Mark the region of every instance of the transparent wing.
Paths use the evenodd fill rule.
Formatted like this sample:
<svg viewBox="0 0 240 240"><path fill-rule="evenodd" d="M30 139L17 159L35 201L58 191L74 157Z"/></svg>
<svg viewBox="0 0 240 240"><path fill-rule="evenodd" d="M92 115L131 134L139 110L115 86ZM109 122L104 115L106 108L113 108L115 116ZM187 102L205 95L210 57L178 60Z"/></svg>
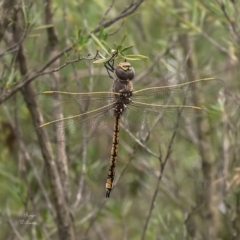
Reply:
<svg viewBox="0 0 240 240"><path fill-rule="evenodd" d="M82 114L83 113L94 110L107 105L114 102L115 98L113 94L117 94L118 93L108 92L103 92L81 93L63 92L57 91L45 91L37 96L37 100L40 105L43 109L43 110L48 112L49 111L52 115L52 111L59 107L60 107L64 110L64 114L67 115L76 115L76 113Z"/></svg>
<svg viewBox="0 0 240 240"><path fill-rule="evenodd" d="M211 105L211 102L216 102L217 93L224 85L223 81L219 79L209 78L204 78L206 79L201 79L186 83L176 85L156 87L142 89L138 91L133 91L133 97L134 101L152 104L171 105L196 105L196 98L199 100L203 100Z"/></svg>
<svg viewBox="0 0 240 240"><path fill-rule="evenodd" d="M202 79L187 83L169 86L148 88L133 92L132 102L123 117L124 125L132 131L146 131L152 130L156 126L158 130L173 129L177 124L181 127L186 125L195 123L200 114L206 114L205 107L215 102L216 104L218 91L223 87L224 83L221 79L207 78L209 79Z"/></svg>
<svg viewBox="0 0 240 240"><path fill-rule="evenodd" d="M173 129L177 126L182 127L190 124L194 124L199 116L199 113L205 113L205 110L201 108L193 106L177 105L158 105L154 104L152 105L133 102L124 115L122 119L124 126L133 132L148 132L153 130L164 130Z"/></svg>
<svg viewBox="0 0 240 240"><path fill-rule="evenodd" d="M116 101L115 98L111 92L81 93L76 93L52 91L48 91L42 93L37 96L37 100L42 110L45 123L38 127L44 127L48 134L52 142L56 142L56 132L58 135L58 141L65 141L70 139L65 137L67 135L71 136L71 140L78 139L82 137L87 138L91 137L96 130L102 130L112 122L113 126L113 119L112 110L114 105Z"/></svg>
<svg viewBox="0 0 240 240"><path fill-rule="evenodd" d="M198 116L198 113L203 111L204 103L209 104L216 102L218 90L224 85L223 81L219 79L208 78L182 84L167 86L148 88L133 92L132 101L124 113L122 119L125 126L134 132L140 131L151 130L154 126L158 126L158 129L171 129L175 127L178 122L180 126L193 123ZM60 140L65 141L65 135L68 134L72 136L80 137L91 137L95 132L113 124L113 109L116 102L115 96L119 93L108 92L78 93L49 91L43 93L38 96L38 101L41 105L44 113L44 118L46 123L41 126L45 128L49 134L51 141L55 141L56 130L60 136Z"/></svg>

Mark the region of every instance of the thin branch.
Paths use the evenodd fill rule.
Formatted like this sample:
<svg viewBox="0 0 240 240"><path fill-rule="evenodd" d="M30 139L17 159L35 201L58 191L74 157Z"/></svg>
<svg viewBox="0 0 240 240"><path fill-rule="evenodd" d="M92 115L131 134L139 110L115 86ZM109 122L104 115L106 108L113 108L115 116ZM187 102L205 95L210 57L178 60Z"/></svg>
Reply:
<svg viewBox="0 0 240 240"><path fill-rule="evenodd" d="M28 25L24 27L23 33L19 33L21 34L21 36L18 41L13 44L13 46L11 46L4 51L5 52L0 53L0 57L4 56L6 54L12 53L18 50L19 47L23 42L31 31L34 26L34 25L33 23L30 27L29 23L26 24ZM30 11L32 6L32 2L31 0L27 13L27 17L30 13ZM0 22L5 20L1 19ZM4 15L5 14L2 14L2 18ZM10 18L9 15L6 17Z"/></svg>
<svg viewBox="0 0 240 240"><path fill-rule="evenodd" d="M132 161L135 157L135 153L137 149L141 146L144 149L148 151L151 150L147 148L146 144L149 139L150 132L148 132L144 138L145 139L138 140L140 139L135 138L133 134L132 135L130 131L128 131L129 135L131 135L135 141L135 144L131 150L130 156L128 161L127 162L123 167L117 178L116 178L114 182L114 185L115 187L125 172ZM155 157L157 157L158 159L158 157L155 153ZM142 144L139 144L140 143Z"/></svg>
<svg viewBox="0 0 240 240"><path fill-rule="evenodd" d="M98 25L101 25L108 14L112 8L116 0L112 0L112 1L108 8L103 15L101 19L102 20L100 20Z"/></svg>
<svg viewBox="0 0 240 240"><path fill-rule="evenodd" d="M90 217L89 215L90 220L87 228L83 235L83 236L87 236L88 233L91 229L97 219L99 215L103 209L107 202L107 201L106 197L102 202L98 209L93 213L92 213Z"/></svg>
<svg viewBox="0 0 240 240"><path fill-rule="evenodd" d="M165 157L163 161L162 162L162 157L161 155L159 156L160 166L159 174L155 190L150 204L150 208L144 226L141 238L141 240L144 240L146 235L147 230L150 220L155 204L156 199L159 191L160 184L162 179L163 173L165 169L166 164L170 156L172 149L173 144L177 131L178 125L178 121L177 124L169 142L167 152Z"/></svg>
<svg viewBox="0 0 240 240"><path fill-rule="evenodd" d="M2 9L0 16L0 43L4 35L6 29L10 21L10 20L12 13L9 13L13 10L16 3L16 0L5 0L1 3L1 7Z"/></svg>
<svg viewBox="0 0 240 240"><path fill-rule="evenodd" d="M99 51L97 51L95 55L96 56L92 56L89 54L88 56L84 57L79 57L76 59L70 60L66 62L61 66L52 70L51 70L46 73L45 71L45 74L50 73L56 72L60 70L70 64L84 60L93 60L98 59L99 53Z"/></svg>
<svg viewBox="0 0 240 240"><path fill-rule="evenodd" d="M55 215L51 202L49 198L46 190L43 183L38 171L32 160L26 147L23 142L22 135L20 132L18 135L17 133L17 140L19 144L19 147L24 156L24 159L26 159L30 166L33 171L34 174L40 188L47 204L48 208L53 216L55 216ZM18 127L14 124L14 120L11 117L9 110L5 104L3 104L3 108L7 118L13 129L15 129Z"/></svg>
<svg viewBox="0 0 240 240"><path fill-rule="evenodd" d="M169 46L163 51L157 54L151 62L151 64L140 73L135 79L135 83L138 82L139 82L143 79L145 79L148 75L149 77L149 75L155 66L158 61L162 58L167 55L170 50L172 46L171 45Z"/></svg>
<svg viewBox="0 0 240 240"><path fill-rule="evenodd" d="M54 57L48 62L32 76L30 76L31 74L30 72L26 73L23 77L22 81L19 83L15 85L16 86L12 88L11 91L8 92L3 95L0 96L0 104L8 99L12 96L18 91L26 85L30 83L32 81L38 77L45 74L41 73L49 66L54 62L60 57L66 53L67 52L71 50L71 48L67 48ZM48 74L47 72L46 74Z"/></svg>
<svg viewBox="0 0 240 240"><path fill-rule="evenodd" d="M17 238L17 239L21 240L25 240L24 239L20 234L18 230L16 229L15 224L11 221L10 217L8 221L11 228L13 232Z"/></svg>
<svg viewBox="0 0 240 240"><path fill-rule="evenodd" d="M52 151L47 134L45 130L41 128L37 128L41 122L42 118L41 114L38 109L36 99L34 98L35 94L32 85L28 84L21 89L23 96L28 108L32 118L35 128L36 126L37 135L40 145L43 158L45 162L50 184L53 197L54 204L57 215L58 231L60 239L72 239L70 234L65 231L66 227L66 222L70 221L70 217L68 213L69 212L64 201L64 193L61 186L61 182L57 171L57 167L53 157ZM25 49L23 45L19 45L19 50L16 56L16 65L19 66L19 71L22 76L26 75L28 71L28 64L25 52ZM13 30L13 38L16 43L20 37L21 28L22 16L19 11L16 11L14 18L14 22L19 23L12 26Z"/></svg>
<svg viewBox="0 0 240 240"><path fill-rule="evenodd" d="M17 51L18 51L18 44L13 44L15 45L11 46L4 51L0 53L0 57L1 57L7 54L13 53Z"/></svg>
<svg viewBox="0 0 240 240"><path fill-rule="evenodd" d="M118 33L121 29L125 21L123 20L120 24L114 31L109 33L109 34L107 35L112 36Z"/></svg>
<svg viewBox="0 0 240 240"><path fill-rule="evenodd" d="M214 46L223 52L227 55L230 56L229 50L221 45L207 34L205 32L201 31L201 34Z"/></svg>
<svg viewBox="0 0 240 240"><path fill-rule="evenodd" d="M32 76L31 77L31 72L26 73L22 80L16 86L11 89L11 91L5 93L5 95L0 96L0 104L8 99L23 87L27 84L34 80L38 77L50 73L43 73L44 70L66 53L72 50L72 47L67 47L61 52L60 52L50 60L43 66ZM104 22L94 29L88 36L90 39L91 33L96 33L100 31L100 29L109 27L110 26L121 19L131 14L136 11L136 10L144 1L145 0L140 0L135 3L134 2L132 3L115 17L109 20Z"/></svg>
<svg viewBox="0 0 240 240"><path fill-rule="evenodd" d="M78 190L77 192L75 201L73 205L73 208L76 209L82 199L84 186L85 180L86 171L87 167L86 168L87 158L87 153L86 148L87 144L86 139L83 139L83 144L82 159L81 164L82 162L81 173L80 178L78 182Z"/></svg>
<svg viewBox="0 0 240 240"><path fill-rule="evenodd" d="M124 128L124 129L135 142L139 145L148 153L157 158L158 158L158 155L149 149L142 141L135 137L133 133L131 133L131 131L129 129L125 128L124 127L122 124L119 125L123 128Z"/></svg>
<svg viewBox="0 0 240 240"><path fill-rule="evenodd" d="M216 0L220 7L226 19L229 24L230 25L228 25L232 36L235 42L236 41L238 44L239 42L239 36L237 32L236 25L235 26L236 21L233 21L228 14L226 8L225 4L220 0Z"/></svg>
<svg viewBox="0 0 240 240"><path fill-rule="evenodd" d="M95 28L91 33L93 33L100 32L98 31L102 28L106 28L108 27L119 20L127 16L128 16L137 10L137 8L145 1L143 0L139 0L135 3L133 2L115 17L111 19L104 22Z"/></svg>
<svg viewBox="0 0 240 240"><path fill-rule="evenodd" d="M16 84L16 86L12 88L12 90L3 95L0 96L0 104L7 100L23 87L27 84L28 84L40 76L46 75L60 70L69 64L72 63L84 60L94 60L97 58L98 54L98 51L95 56L91 57L89 55L86 57L81 57L67 62L60 67L55 69L44 72L43 71L47 68L53 63L60 57L72 49L70 48L66 48L66 49L59 53L50 60L39 70L32 76L30 76L31 74L30 72L24 75L26 76L23 77L23 81L18 84Z"/></svg>
<svg viewBox="0 0 240 240"><path fill-rule="evenodd" d="M56 162L57 166L58 174L60 178L61 184L59 191L64 194L58 195L58 200L61 204L54 202L57 213L57 224L59 239L66 240L71 240L75 239L75 235L74 230L70 209L68 205L70 194L69 190L70 190L69 186L68 175L68 166L67 161L66 146L64 141L65 140L61 141L63 136L59 130L56 125L54 125L55 129L55 137L57 141L56 150ZM45 24L52 26L47 29L48 45L50 52L50 56L55 56L58 52L57 47L58 49L58 42L59 42L54 24L53 17L52 0L45 0L46 5L45 6ZM56 91L59 91L60 76L58 72L53 72L53 79L51 82L51 88ZM53 117L57 119L63 118L63 114L62 105L57 105L59 106L54 106ZM49 176L50 180L52 178ZM57 62L53 63L56 64Z"/></svg>

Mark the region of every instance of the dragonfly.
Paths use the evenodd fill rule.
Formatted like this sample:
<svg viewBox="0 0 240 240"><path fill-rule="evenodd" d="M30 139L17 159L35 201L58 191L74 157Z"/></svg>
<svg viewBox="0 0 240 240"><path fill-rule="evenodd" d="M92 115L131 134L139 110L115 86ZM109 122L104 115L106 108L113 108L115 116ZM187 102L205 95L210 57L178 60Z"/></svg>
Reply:
<svg viewBox="0 0 240 240"><path fill-rule="evenodd" d="M132 65L126 61L120 62L115 68L114 63L108 62L105 66L110 77L113 78L112 90L105 92L93 92L85 93L57 91L44 91L41 95L42 101L50 101L51 109L48 113L51 117L55 109L61 106L65 115L59 119L54 119L39 126L39 128L46 128L47 132L54 134L57 130L64 142L67 130L75 134L82 134L83 137L91 137L96 130L103 129L109 125L110 121L114 122L113 127L112 145L106 183L106 198L109 198L114 184L115 171L118 154L118 150L120 125L134 132L149 132L153 130L157 132L163 129L172 129L172 128L190 123L195 120L200 113L205 111L201 105L196 105L195 99L197 95L201 101L205 97L216 101L218 90L223 87L224 83L221 79L211 78L205 78L189 82L172 85L145 88L134 91L133 86L133 82L135 75L135 71Z"/></svg>

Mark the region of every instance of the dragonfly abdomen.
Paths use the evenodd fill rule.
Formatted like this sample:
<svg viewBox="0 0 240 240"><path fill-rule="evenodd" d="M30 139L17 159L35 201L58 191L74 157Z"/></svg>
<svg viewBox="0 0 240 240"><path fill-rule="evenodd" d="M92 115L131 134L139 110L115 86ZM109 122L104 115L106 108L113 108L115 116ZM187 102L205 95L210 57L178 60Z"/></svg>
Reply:
<svg viewBox="0 0 240 240"><path fill-rule="evenodd" d="M119 124L120 116L116 117L115 118L114 131L112 144L111 155L109 165L109 169L106 184L106 198L109 198L110 196L111 191L113 187L113 183L115 174L115 170L117 158L118 149L119 135L119 129L120 131Z"/></svg>

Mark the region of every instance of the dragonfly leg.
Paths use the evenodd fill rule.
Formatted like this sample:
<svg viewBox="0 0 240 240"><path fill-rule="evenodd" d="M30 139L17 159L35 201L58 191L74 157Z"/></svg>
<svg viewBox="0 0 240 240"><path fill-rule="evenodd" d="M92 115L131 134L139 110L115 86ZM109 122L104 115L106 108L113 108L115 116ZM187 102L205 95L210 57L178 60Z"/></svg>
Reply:
<svg viewBox="0 0 240 240"><path fill-rule="evenodd" d="M106 68L108 75L111 79L114 79L110 73L110 72L113 73L115 69L114 66L114 59L110 59L110 60L104 63L104 67Z"/></svg>

